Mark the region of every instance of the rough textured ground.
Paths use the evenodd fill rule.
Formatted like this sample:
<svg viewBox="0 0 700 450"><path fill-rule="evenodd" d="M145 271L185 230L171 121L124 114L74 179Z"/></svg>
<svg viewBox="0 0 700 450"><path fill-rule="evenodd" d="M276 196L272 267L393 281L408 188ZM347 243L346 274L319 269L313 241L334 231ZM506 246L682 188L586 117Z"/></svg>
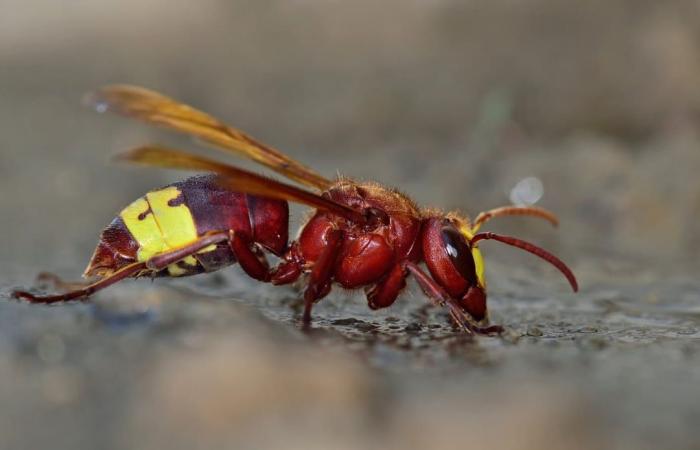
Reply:
<svg viewBox="0 0 700 450"><path fill-rule="evenodd" d="M697 282L682 279L636 284L606 282L590 287L576 297L514 278L500 283L491 300L493 319L508 326L504 337L471 340L452 328L443 312L425 307L421 295L408 295L394 309L372 314L359 299L338 295L318 305L313 329L303 332L297 324L298 303L292 293L259 288L240 295L243 277L231 276L173 285L143 283L115 288L99 296L95 303L44 308L3 301L0 307L3 341L0 351L0 399L5 407L0 414L0 448L219 448L224 445L239 448L482 448L589 448L603 444L618 448L694 448L700 408L695 394L700 377L700 301Z"/></svg>
<svg viewBox="0 0 700 450"><path fill-rule="evenodd" d="M622 448L697 448L700 441L700 282L696 281L700 248L700 159L697 120L700 109L700 15L694 1L643 2L622 0L571 3L552 0L461 2L452 0L395 2L248 1L83 2L77 8L46 0L5 0L0 17L0 375L0 449L387 448ZM105 163L110 153L151 140L193 149L191 141L112 117L101 117L79 106L83 92L109 82L132 82L159 89L217 114L330 176L337 172L396 185L422 204L474 212L509 202L513 187L530 176L541 181L545 192L538 204L556 211L562 219L559 229L525 218L494 222L491 228L536 242L560 255L578 274L582 292L572 295L558 273L526 254L484 242L492 319L508 328L503 337L471 340L453 329L443 311L429 307L414 284L393 308L373 313L360 295L338 290L316 307L313 328L303 332L297 321L300 306L295 289L257 285L236 269L190 279L123 283L96 296L94 303L36 307L8 299L10 288L34 286L35 274L48 269L70 279L82 272L102 227L128 202L182 174L118 168ZM294 225L304 216L302 208L294 209Z"/></svg>

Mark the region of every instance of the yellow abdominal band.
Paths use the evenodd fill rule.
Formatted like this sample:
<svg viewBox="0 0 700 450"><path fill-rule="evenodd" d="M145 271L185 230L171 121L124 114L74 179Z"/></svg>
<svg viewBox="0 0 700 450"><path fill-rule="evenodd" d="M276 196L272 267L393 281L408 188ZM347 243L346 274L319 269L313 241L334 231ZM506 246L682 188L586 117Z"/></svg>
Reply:
<svg viewBox="0 0 700 450"><path fill-rule="evenodd" d="M182 192L176 187L172 186L148 193L125 208L120 215L131 235L135 238L139 245L137 256L138 262L144 262L156 255L188 245L197 240L198 236L194 219L188 207L182 202L176 205L168 204L180 196ZM171 276L179 276L188 272L176 264L168 265L168 271ZM197 261L191 254L180 261L191 266L197 266ZM201 253L214 250L216 246L212 245L199 252Z"/></svg>

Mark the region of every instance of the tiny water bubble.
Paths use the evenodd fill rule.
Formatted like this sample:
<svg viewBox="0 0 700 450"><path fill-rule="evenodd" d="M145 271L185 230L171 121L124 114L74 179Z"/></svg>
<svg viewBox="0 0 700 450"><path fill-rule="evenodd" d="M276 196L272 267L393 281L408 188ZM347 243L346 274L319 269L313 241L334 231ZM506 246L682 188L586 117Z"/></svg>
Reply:
<svg viewBox="0 0 700 450"><path fill-rule="evenodd" d="M98 101L93 104L93 107L97 113L105 113L109 108L109 104L108 106L107 102L102 101Z"/></svg>
<svg viewBox="0 0 700 450"><path fill-rule="evenodd" d="M509 198L512 204L520 206L526 206L533 205L541 199L544 193L544 189L543 184L539 178L535 177L528 177L519 181L511 190Z"/></svg>

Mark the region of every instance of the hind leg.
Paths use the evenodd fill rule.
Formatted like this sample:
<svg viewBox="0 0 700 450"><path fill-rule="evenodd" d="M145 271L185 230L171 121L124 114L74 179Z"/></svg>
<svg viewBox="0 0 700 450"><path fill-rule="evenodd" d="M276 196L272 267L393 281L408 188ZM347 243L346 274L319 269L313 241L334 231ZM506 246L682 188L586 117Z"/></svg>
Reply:
<svg viewBox="0 0 700 450"><path fill-rule="evenodd" d="M16 291L12 292L12 297L35 303L49 304L59 302L84 299L92 294L126 278L133 277L144 271L158 271L188 256L192 255L209 246L229 239L229 232L219 232L207 235L184 247L156 255L144 262L136 262L123 267L98 281L63 294L38 296L25 291Z"/></svg>
<svg viewBox="0 0 700 450"><path fill-rule="evenodd" d="M62 294L38 296L28 292L18 290L12 292L12 296L18 299L22 299L32 303L52 304L52 303L84 299L95 292L105 288L121 280L135 275L146 268L146 263L142 262L128 265L120 269L108 276L96 282L75 290Z"/></svg>
<svg viewBox="0 0 700 450"><path fill-rule="evenodd" d="M55 290L63 292L67 292L84 288L90 284L90 282L80 281L65 281L56 274L49 272L40 272L36 278L36 283L37 283L43 286L51 286Z"/></svg>

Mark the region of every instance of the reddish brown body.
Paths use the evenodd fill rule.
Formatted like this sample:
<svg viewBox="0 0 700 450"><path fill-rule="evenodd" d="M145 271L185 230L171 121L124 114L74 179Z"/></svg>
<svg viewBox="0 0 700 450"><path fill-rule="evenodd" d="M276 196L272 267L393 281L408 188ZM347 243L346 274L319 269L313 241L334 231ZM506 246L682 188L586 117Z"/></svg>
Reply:
<svg viewBox="0 0 700 450"><path fill-rule="evenodd" d="M155 191L156 193L171 187L176 188L180 193L179 197L167 204L171 206L183 205L187 207L198 237L217 232L234 232L238 241L250 248L263 249L281 257L287 249L289 208L286 201L263 198L226 189L216 183L214 174L193 177L177 182ZM122 217L118 216L102 233L97 247L89 265L85 272L87 276L110 274L128 265L139 261L138 254L140 245L137 238L129 230ZM265 279L266 273L260 273L257 269L257 254L254 262L247 260L252 256L247 253L232 251L235 247L223 242L216 244L216 250L194 254L196 264L177 263L182 270L177 276L183 276L215 271L241 260L242 267L253 277ZM170 276L169 271L165 268L158 271L143 271L138 276ZM139 216L136 220L147 218Z"/></svg>
<svg viewBox="0 0 700 450"><path fill-rule="evenodd" d="M377 218L369 224L359 225L323 211L316 212L303 228L287 259L290 263L312 268L323 255L334 235L340 234L342 238L333 258L331 280L346 288L354 289L370 285L374 286L385 278L396 266L402 273L404 261L418 262L420 258L420 233L421 217L418 209L407 197L372 183L357 184L349 180L342 180L323 193L323 196L361 211L369 211ZM369 299L370 308L388 307L396 298L371 292ZM401 281L396 292L404 285ZM322 286L324 291L330 287Z"/></svg>
<svg viewBox="0 0 700 450"><path fill-rule="evenodd" d="M196 259L196 264L184 264L182 260L174 262L181 270L178 277L214 271L238 262L246 273L255 279L281 284L293 283L303 274L309 274L306 295L308 317L312 304L329 294L333 281L348 289L366 288L369 308L376 309L391 306L403 288L410 268L421 262L425 262L432 276L451 298L460 299L462 307L478 322L486 318L486 298L479 286L474 264L470 257L459 266L445 251L446 239L444 228L452 226L450 220L438 215L426 215L405 195L374 183L358 183L344 178L322 193L322 197L362 212L369 219L361 224L323 210L316 211L301 229L297 240L288 245L288 202L231 191L221 186L213 174L189 178L155 191L160 192L173 186L181 193L169 206L186 206L193 219L199 238L217 233L230 237L215 243L216 248L205 253L187 252ZM138 252L141 245L119 216L103 231L92 259L85 275L107 277L139 262ZM154 268L146 267L129 276L170 276L166 263L172 263L169 259ZM280 265L271 271L263 253L267 251L283 259ZM419 278L419 282L433 298L444 294L430 291L435 288ZM451 239L457 240L468 254L469 248L455 229ZM465 295L471 291L480 293L466 300ZM150 209L136 220L144 220ZM66 299L56 295L57 301Z"/></svg>

